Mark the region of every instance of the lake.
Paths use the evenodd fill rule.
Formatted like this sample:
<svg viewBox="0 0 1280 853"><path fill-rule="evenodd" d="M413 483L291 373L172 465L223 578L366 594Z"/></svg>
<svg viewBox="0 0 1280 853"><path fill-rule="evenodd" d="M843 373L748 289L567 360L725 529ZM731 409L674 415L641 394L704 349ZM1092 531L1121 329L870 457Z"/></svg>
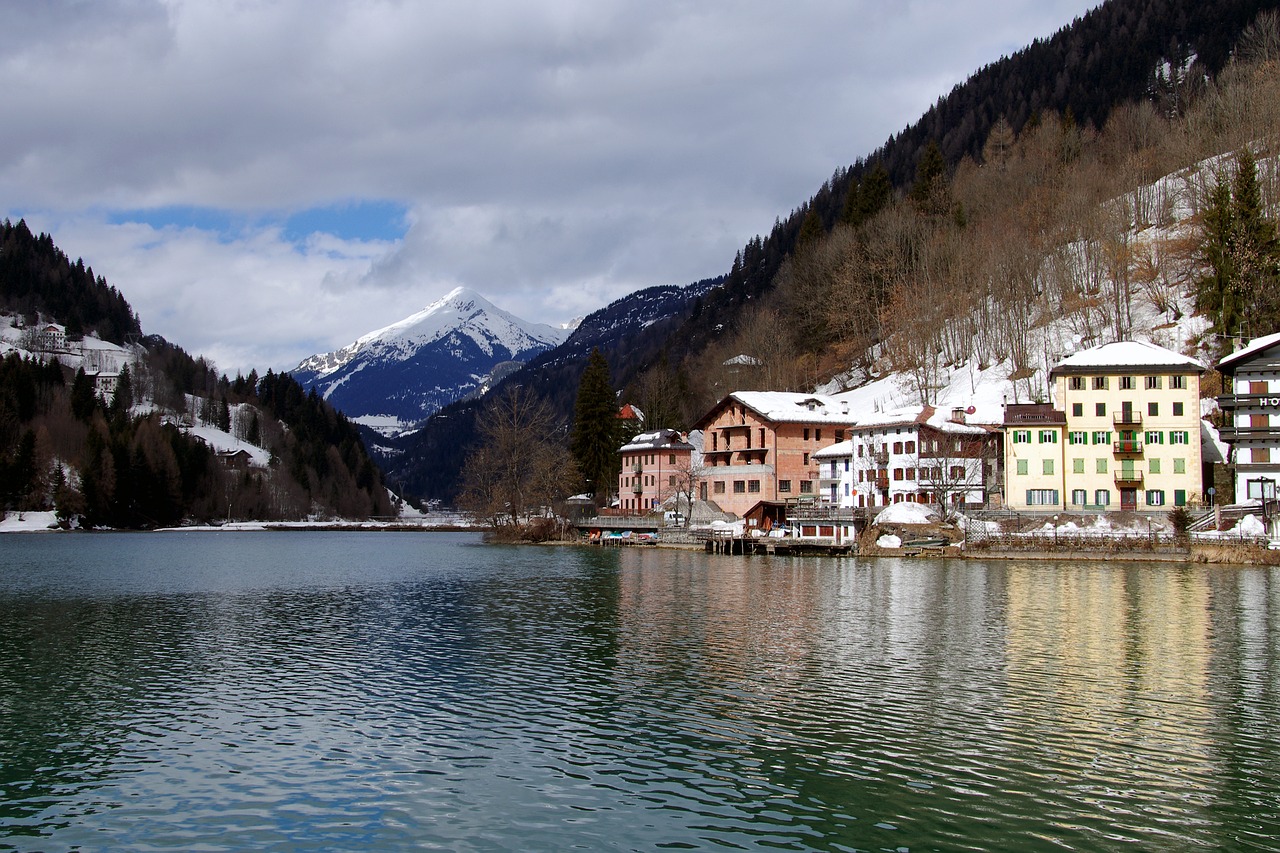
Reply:
<svg viewBox="0 0 1280 853"><path fill-rule="evenodd" d="M1280 569L1136 564L728 557L677 550L487 546L471 533L192 533L17 535L0 537L0 850L569 850L750 849L785 850L1280 850Z"/></svg>

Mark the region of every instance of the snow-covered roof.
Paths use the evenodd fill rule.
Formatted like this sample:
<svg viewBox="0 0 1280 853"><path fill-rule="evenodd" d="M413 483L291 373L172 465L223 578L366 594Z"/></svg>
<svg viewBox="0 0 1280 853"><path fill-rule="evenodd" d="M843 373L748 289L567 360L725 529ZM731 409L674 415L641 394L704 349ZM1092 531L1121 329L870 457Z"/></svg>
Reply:
<svg viewBox="0 0 1280 853"><path fill-rule="evenodd" d="M1051 369L1050 374L1120 370L1153 369L1163 371L1202 372L1206 367L1197 360L1152 343L1139 341L1121 341L1103 345L1079 352L1061 360Z"/></svg>
<svg viewBox="0 0 1280 853"><path fill-rule="evenodd" d="M806 393L771 391L736 391L719 403L698 422L704 423L730 400L743 404L770 421L793 423L830 423L843 425L852 423L855 419L851 413L848 404L829 395Z"/></svg>
<svg viewBox="0 0 1280 853"><path fill-rule="evenodd" d="M762 364L760 360L752 356L745 354L740 354L721 362L725 366L758 366Z"/></svg>
<svg viewBox="0 0 1280 853"><path fill-rule="evenodd" d="M853 456L853 444L852 440L846 440L823 448L811 454L811 458L816 459L840 458Z"/></svg>
<svg viewBox="0 0 1280 853"><path fill-rule="evenodd" d="M1280 344L1280 332L1254 339L1249 344L1225 357L1218 364L1219 369L1226 368L1228 372L1241 362L1246 361L1272 347Z"/></svg>
<svg viewBox="0 0 1280 853"><path fill-rule="evenodd" d="M694 450L693 445L685 441L679 432L669 429L661 429L653 432L640 433L630 439L628 443L621 448L619 452L625 452L660 449L673 450Z"/></svg>

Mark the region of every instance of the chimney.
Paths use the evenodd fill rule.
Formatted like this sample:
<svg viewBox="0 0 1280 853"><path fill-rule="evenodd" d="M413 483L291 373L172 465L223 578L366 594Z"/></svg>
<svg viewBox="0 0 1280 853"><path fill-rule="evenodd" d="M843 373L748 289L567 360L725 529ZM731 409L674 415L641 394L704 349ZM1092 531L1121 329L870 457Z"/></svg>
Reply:
<svg viewBox="0 0 1280 853"><path fill-rule="evenodd" d="M964 424L966 423L966 413L964 407L953 407L950 420L955 423Z"/></svg>

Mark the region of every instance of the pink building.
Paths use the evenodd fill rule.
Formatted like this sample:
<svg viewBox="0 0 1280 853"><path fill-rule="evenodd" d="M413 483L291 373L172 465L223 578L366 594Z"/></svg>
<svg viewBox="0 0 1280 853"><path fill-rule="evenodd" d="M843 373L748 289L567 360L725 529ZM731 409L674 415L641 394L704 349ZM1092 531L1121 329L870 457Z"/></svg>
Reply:
<svg viewBox="0 0 1280 853"><path fill-rule="evenodd" d="M665 501L691 489L689 485L696 474L694 461L695 449L679 432L668 428L638 434L620 449L622 465L618 484L619 508L625 512L646 513L660 508Z"/></svg>

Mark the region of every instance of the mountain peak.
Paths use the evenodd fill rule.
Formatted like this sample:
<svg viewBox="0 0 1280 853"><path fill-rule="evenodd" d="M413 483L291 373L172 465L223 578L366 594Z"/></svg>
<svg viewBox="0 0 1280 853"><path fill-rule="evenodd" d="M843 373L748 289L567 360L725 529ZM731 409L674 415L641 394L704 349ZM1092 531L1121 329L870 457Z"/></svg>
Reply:
<svg viewBox="0 0 1280 853"><path fill-rule="evenodd" d="M565 330L524 320L497 307L471 288L458 287L415 314L363 336L351 344L333 352L312 356L299 364L292 374L305 387L314 387L353 420L376 417L382 423L389 417L407 425L418 422L443 406L474 391L496 365L506 362L522 362L560 343L570 334Z"/></svg>

